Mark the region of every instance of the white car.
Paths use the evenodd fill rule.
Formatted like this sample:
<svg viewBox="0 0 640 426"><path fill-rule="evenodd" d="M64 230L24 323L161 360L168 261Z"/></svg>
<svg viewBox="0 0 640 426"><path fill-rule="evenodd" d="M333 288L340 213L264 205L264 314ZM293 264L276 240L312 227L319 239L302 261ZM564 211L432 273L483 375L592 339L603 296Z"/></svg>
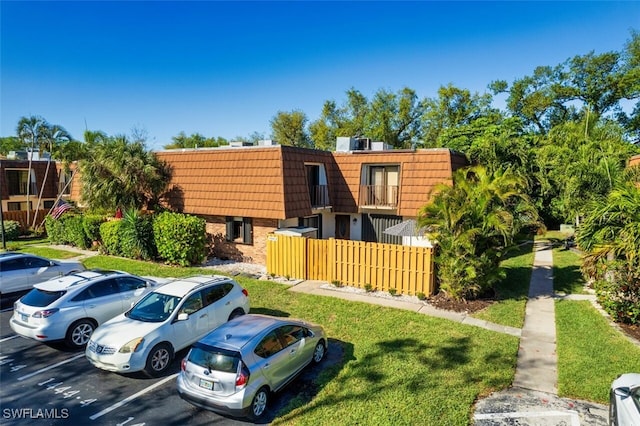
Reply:
<svg viewBox="0 0 640 426"><path fill-rule="evenodd" d="M40 341L64 340L71 348L79 348L85 346L96 327L130 308L133 303L157 286L156 281L117 271L89 270L68 275L37 284L31 291L15 302L13 315L9 323L14 332L22 336Z"/></svg>
<svg viewBox="0 0 640 426"><path fill-rule="evenodd" d="M8 252L0 253L0 294L4 294L31 289L34 284L73 272L83 271L85 269L82 263L73 261L56 261L33 255L24 253Z"/></svg>
<svg viewBox="0 0 640 426"><path fill-rule="evenodd" d="M640 425L640 373L628 373L620 376L612 383L610 394L610 399L609 420L611 426L633 426Z"/></svg>
<svg viewBox="0 0 640 426"><path fill-rule="evenodd" d="M226 321L249 312L249 293L231 278L222 276L197 276L177 280L166 284L149 293L127 312L114 318L97 328L88 344L85 352L87 358L94 366L109 371L123 373L143 371L148 375L154 377L164 372L170 365L176 352L189 346Z"/></svg>

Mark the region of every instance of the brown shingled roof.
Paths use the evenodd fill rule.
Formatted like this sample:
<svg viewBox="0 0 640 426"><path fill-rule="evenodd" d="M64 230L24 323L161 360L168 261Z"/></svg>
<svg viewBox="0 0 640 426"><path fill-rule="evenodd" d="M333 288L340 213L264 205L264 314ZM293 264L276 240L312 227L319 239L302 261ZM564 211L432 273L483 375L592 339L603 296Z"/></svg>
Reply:
<svg viewBox="0 0 640 426"><path fill-rule="evenodd" d="M452 183L452 171L468 164L465 157L448 149L422 149L414 151L357 151L345 153L334 153L335 162L343 180L338 178L331 183L335 195L334 210L338 212L357 212L357 201L359 196L362 165L385 164L396 164L400 166L400 184L398 215L412 217L417 215L417 210L426 203L431 189L439 183Z"/></svg>
<svg viewBox="0 0 640 426"><path fill-rule="evenodd" d="M629 161L629 167L631 167L640 166L640 155L634 155L636 156L632 156Z"/></svg>
<svg viewBox="0 0 640 426"><path fill-rule="evenodd" d="M404 216L416 216L418 209L426 203L430 190L438 183L451 181L452 171L466 164L465 157L446 149L435 149L411 151L362 151L343 153L336 153L284 146L263 147L223 148L156 152L158 158L167 162L173 167L172 183L174 190L169 200L169 204L187 213L207 215L253 217L280 219L308 216L312 214L305 164L314 163L324 164L327 174L331 204L335 213L354 213L358 211L357 201L359 196L362 168L363 164L398 164L400 168L400 194L398 214Z"/></svg>
<svg viewBox="0 0 640 426"><path fill-rule="evenodd" d="M210 215L260 217L265 218L285 218L282 166L282 153L280 147L262 147L260 148L237 148L204 150L166 151L156 152L158 158L169 163L173 169L172 184L175 189L168 203L182 206L181 210L188 213Z"/></svg>

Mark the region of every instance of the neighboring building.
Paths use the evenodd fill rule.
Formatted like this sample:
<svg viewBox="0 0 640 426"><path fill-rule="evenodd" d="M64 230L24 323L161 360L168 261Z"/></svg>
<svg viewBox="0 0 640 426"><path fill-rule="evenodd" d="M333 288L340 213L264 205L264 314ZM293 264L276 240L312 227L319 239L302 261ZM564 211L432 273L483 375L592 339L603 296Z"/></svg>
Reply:
<svg viewBox="0 0 640 426"><path fill-rule="evenodd" d="M331 152L277 145L174 150L156 152L157 157L171 165L173 172L167 204L177 211L203 217L207 223L207 232L212 235L215 255L219 257L264 263L266 259L266 241L271 232L303 235L321 239L334 238L401 244L401 237L384 234L383 230L404 220L416 217L419 209L427 202L431 189L439 183L451 183L453 171L468 164L464 155L445 149L390 150L385 144L364 139L338 138L337 151Z"/></svg>
<svg viewBox="0 0 640 426"><path fill-rule="evenodd" d="M47 156L41 157L35 152L31 162L31 173L29 173L29 162L26 152L11 153L6 159L0 159L0 200L3 212L32 210L36 208L41 189L42 195L40 209L51 209L61 192L66 199L71 195L72 184L67 185L71 177L71 173L65 173L61 164L50 160ZM27 201L27 192L29 192L29 201ZM47 173L47 163L50 167ZM46 175L46 182L42 185Z"/></svg>
<svg viewBox="0 0 640 426"><path fill-rule="evenodd" d="M636 155L632 157L631 157L628 164L629 167L633 167L640 166L640 155Z"/></svg>

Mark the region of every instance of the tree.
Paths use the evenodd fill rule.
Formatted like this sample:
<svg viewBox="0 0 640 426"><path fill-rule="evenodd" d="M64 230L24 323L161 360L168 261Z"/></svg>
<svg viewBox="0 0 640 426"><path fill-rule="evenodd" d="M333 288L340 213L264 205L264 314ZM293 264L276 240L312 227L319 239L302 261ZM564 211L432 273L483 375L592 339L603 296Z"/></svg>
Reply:
<svg viewBox="0 0 640 426"><path fill-rule="evenodd" d="M421 121L423 145L427 147L446 147L465 152L475 135L483 132L484 127L498 123L502 117L500 113L491 107L492 97L487 94L482 95L474 94L467 90L448 85L440 87L438 91L438 99L426 99Z"/></svg>
<svg viewBox="0 0 640 426"><path fill-rule="evenodd" d="M0 155L6 155L12 151L18 151L24 149L23 142L18 137L12 136L7 137L0 137Z"/></svg>
<svg viewBox="0 0 640 426"><path fill-rule="evenodd" d="M538 225L537 211L526 194L526 180L508 170L497 170L490 172L483 167L477 166L472 168L460 169L453 174L453 186L442 184L435 187L429 202L419 212L418 225L426 229L426 236L439 245L436 257L441 290L450 297L457 299L475 298L491 289L504 276L498 264L513 244L515 236L525 227Z"/></svg>
<svg viewBox="0 0 640 426"><path fill-rule="evenodd" d="M16 130L17 135L24 145L27 146L30 151L28 158L28 171L26 196L27 204L27 213L26 222L30 223L30 215L31 209L30 198L32 191L31 187L32 167L32 155L36 148L44 136L45 128L49 125L44 118L37 116L31 116L29 117L23 117L19 119Z"/></svg>
<svg viewBox="0 0 640 426"><path fill-rule="evenodd" d="M546 66L537 67L532 75L514 81L510 88L505 81L493 81L490 86L494 93L508 93L507 108L512 114L521 118L540 133L545 134L556 125L568 120L577 120L587 117L587 121L612 113L618 117L629 126L629 130L634 131L639 109L637 105L630 117L621 112L620 101L624 99L632 100L640 98L640 73L638 65L640 61L640 35L633 31L631 39L627 44L624 52L609 52L597 54L592 51L585 55L577 55L554 67Z"/></svg>
<svg viewBox="0 0 640 426"><path fill-rule="evenodd" d="M638 170L625 172L625 179L619 183L605 196L590 202L587 215L577 231L577 241L580 248L586 251L582 269L589 279L595 280L594 286L600 303L609 314L617 321L628 323L640 323L640 183Z"/></svg>
<svg viewBox="0 0 640 426"><path fill-rule="evenodd" d="M624 140L624 129L614 121L608 120L590 121L587 127L585 115L583 122L568 122L555 126L547 135L540 138L538 148L534 151L536 168L533 175L539 185L538 207L544 214L546 223L570 223L584 214L589 201L606 195L616 184L629 158L639 150Z"/></svg>
<svg viewBox="0 0 640 426"><path fill-rule="evenodd" d="M208 138L199 133L193 133L188 137L184 131L181 131L178 135L172 137L173 143L164 146L165 149L184 149L197 148L216 147L229 144L227 140L221 137L216 137Z"/></svg>
<svg viewBox="0 0 640 426"><path fill-rule="evenodd" d="M83 190L81 199L93 209L104 209L114 211L119 207L126 209L132 209L153 208L158 202L161 195L165 192L171 176L170 167L165 163L158 160L152 152L146 150L144 143L140 142L131 142L124 136L117 136L97 143L92 147L89 158L80 162L79 166L81 171Z"/></svg>
<svg viewBox="0 0 640 426"><path fill-rule="evenodd" d="M419 100L415 91L406 87L395 93L384 90L378 90L370 102L361 92L353 88L347 91L347 101L340 107L333 101L326 101L323 107L320 118L309 125L312 140L317 148L330 150L335 148L336 136L365 137L385 142L396 148L408 148L415 144L421 137L420 119L424 110L424 101Z"/></svg>
<svg viewBox="0 0 640 426"><path fill-rule="evenodd" d="M60 145L71 140L71 137L63 127L56 125L47 124L44 128L43 134L41 138L41 147L40 152L43 152L46 145L50 154L48 158L44 176L39 193L38 199L35 210L39 210L45 185L47 181L53 154L57 153ZM35 227L35 222L36 218L34 218L34 222L31 227Z"/></svg>
<svg viewBox="0 0 640 426"><path fill-rule="evenodd" d="M301 147L311 147L311 141L306 126L308 120L306 114L299 110L295 110L290 112L286 112L280 111L271 119L270 123L272 131L272 138L282 145Z"/></svg>

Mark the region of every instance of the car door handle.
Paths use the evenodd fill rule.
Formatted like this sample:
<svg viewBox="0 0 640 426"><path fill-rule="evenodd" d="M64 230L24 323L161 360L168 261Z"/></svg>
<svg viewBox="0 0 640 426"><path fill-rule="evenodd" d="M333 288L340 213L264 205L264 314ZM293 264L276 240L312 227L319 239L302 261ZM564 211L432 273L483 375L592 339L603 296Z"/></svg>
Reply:
<svg viewBox="0 0 640 426"><path fill-rule="evenodd" d="M200 318L204 318L208 316L208 314L204 314L199 317Z"/></svg>
<svg viewBox="0 0 640 426"><path fill-rule="evenodd" d="M91 309L95 308L97 306L94 304L90 305L88 305L88 308Z"/></svg>
<svg viewBox="0 0 640 426"><path fill-rule="evenodd" d="M231 303L229 300L228 303L227 301L225 305L227 305L227 306L231 304Z"/></svg>
<svg viewBox="0 0 640 426"><path fill-rule="evenodd" d="M297 350L293 349L290 351L290 355L295 355L296 351Z"/></svg>

